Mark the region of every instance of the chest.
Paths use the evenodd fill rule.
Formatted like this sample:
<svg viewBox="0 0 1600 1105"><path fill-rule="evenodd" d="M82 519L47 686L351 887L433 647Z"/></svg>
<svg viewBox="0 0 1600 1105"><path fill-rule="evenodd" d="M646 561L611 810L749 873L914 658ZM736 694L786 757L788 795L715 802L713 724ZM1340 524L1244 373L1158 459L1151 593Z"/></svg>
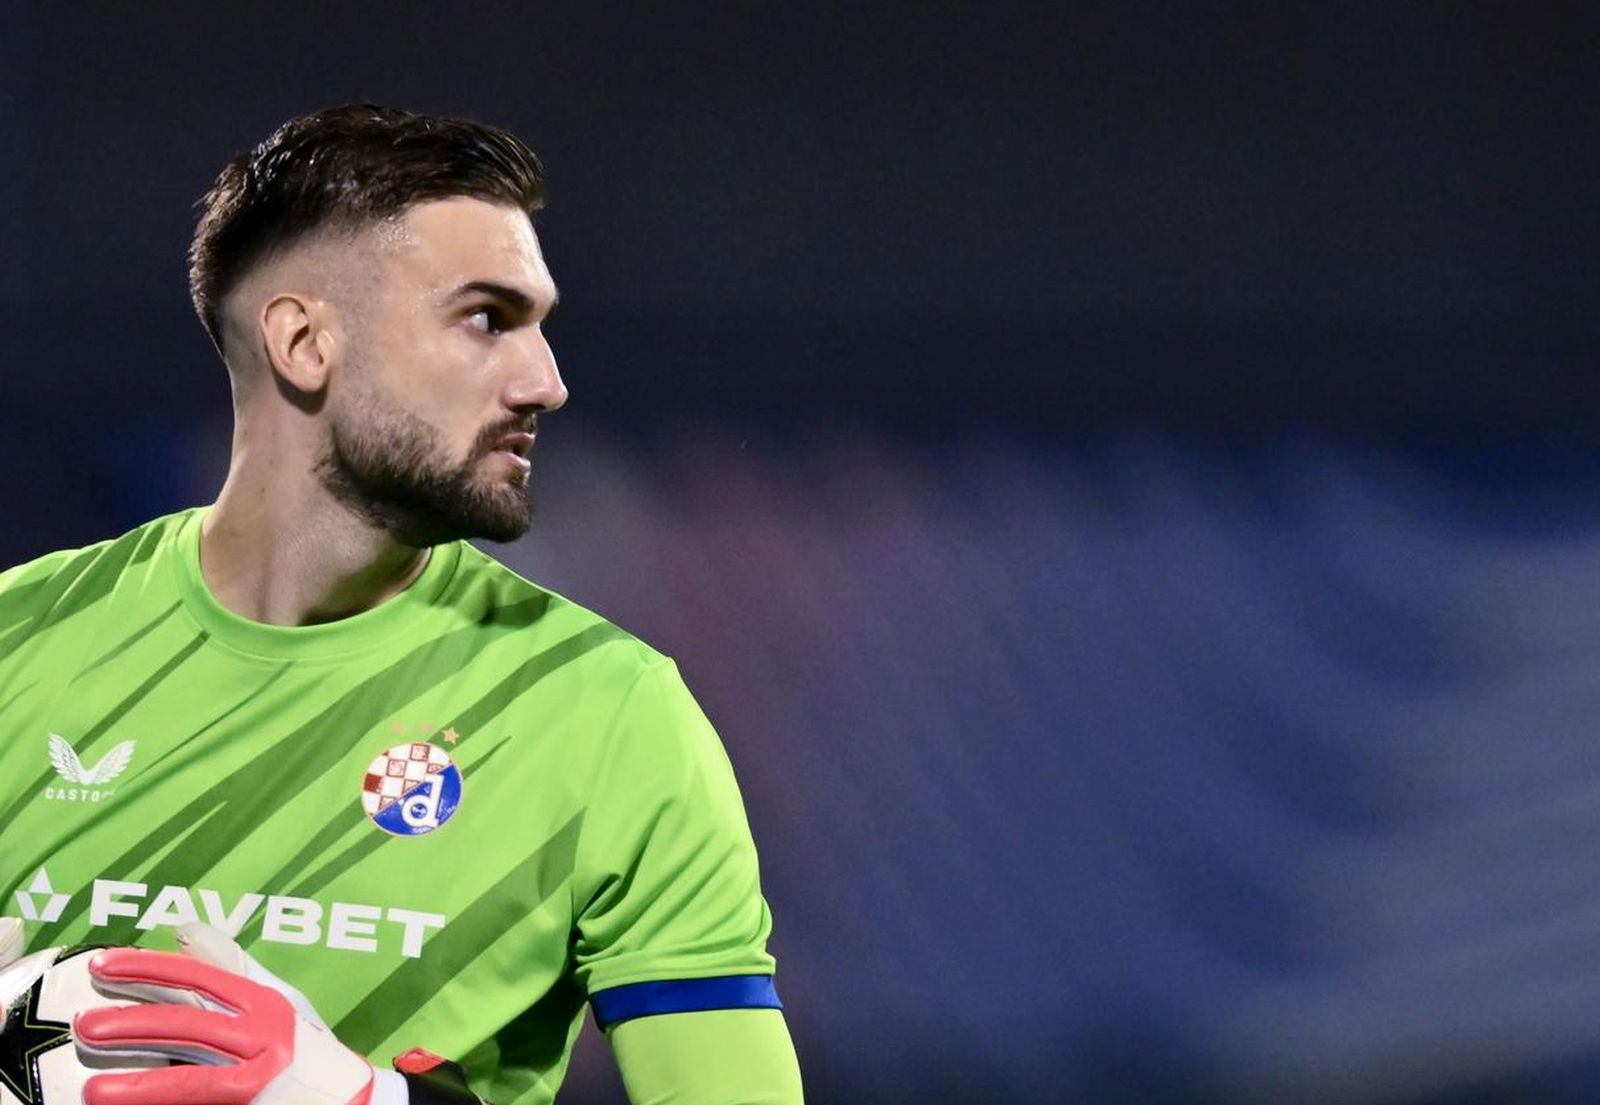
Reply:
<svg viewBox="0 0 1600 1105"><path fill-rule="evenodd" d="M8 909L26 920L30 947L83 942L171 945L172 928L200 920L230 932L272 967L295 979L330 1017L361 1008L393 977L454 977L479 957L480 943L506 939L520 988L546 985L564 970L572 919L565 879L571 871L583 797L561 748L575 736L559 711L509 697L492 702L472 678L420 680L401 670L244 662L200 647L173 663L109 664L87 672L56 663L54 680L12 680L10 698L0 696L0 889Z"/></svg>

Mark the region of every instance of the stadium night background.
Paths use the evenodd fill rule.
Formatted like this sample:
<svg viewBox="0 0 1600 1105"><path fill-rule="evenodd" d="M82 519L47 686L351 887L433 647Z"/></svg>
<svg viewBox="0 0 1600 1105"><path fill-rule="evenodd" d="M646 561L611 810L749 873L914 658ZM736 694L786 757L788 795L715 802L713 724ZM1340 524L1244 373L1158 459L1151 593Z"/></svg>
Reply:
<svg viewBox="0 0 1600 1105"><path fill-rule="evenodd" d="M1587 4L628 4L64 6L13 0L0 7L0 520L0 566L111 535L214 494L228 453L226 380L187 304L183 259L197 199L223 161L295 112L358 98L481 117L527 138L551 174L540 232L564 301L549 330L573 399L540 427L534 532L496 555L673 654L729 747L761 851L782 992L813 1102L1272 1101L1416 1104L1586 1101L1600 1094L1600 224L1600 10ZM592 1032L580 1046L563 1102L618 1102L612 1061Z"/></svg>

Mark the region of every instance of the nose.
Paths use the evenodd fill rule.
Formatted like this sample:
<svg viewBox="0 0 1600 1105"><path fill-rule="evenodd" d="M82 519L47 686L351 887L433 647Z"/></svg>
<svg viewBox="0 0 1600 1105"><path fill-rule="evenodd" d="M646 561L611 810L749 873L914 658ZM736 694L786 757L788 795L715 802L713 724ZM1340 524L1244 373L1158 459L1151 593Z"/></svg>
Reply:
<svg viewBox="0 0 1600 1105"><path fill-rule="evenodd" d="M543 413L557 410L567 402L568 392L561 378L552 349L538 326L530 326L518 338L513 371L507 379L504 395L505 406L518 410L531 410Z"/></svg>

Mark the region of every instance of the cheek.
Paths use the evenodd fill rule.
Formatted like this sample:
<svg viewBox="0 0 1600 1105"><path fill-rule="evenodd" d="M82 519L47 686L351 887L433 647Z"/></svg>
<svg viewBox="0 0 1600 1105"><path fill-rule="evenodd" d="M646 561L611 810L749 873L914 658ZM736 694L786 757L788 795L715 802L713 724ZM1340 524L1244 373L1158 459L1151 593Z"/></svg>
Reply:
<svg viewBox="0 0 1600 1105"><path fill-rule="evenodd" d="M498 393L492 352L468 334L432 323L425 327L413 326L402 320L369 347L373 365L387 391L417 415L434 426L451 454L466 459L477 443L477 436L496 419Z"/></svg>
<svg viewBox="0 0 1600 1105"><path fill-rule="evenodd" d="M421 414L446 429L458 416L456 412L467 405L470 388L463 385L471 379L471 367L454 344L434 339L391 349L382 364L383 385L393 394L404 398Z"/></svg>

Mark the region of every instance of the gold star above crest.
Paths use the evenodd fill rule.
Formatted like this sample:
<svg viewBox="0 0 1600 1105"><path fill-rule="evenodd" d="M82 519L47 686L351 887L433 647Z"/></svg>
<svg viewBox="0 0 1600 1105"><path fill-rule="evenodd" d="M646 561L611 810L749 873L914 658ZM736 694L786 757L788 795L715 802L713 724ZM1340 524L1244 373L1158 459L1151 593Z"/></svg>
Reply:
<svg viewBox="0 0 1600 1105"><path fill-rule="evenodd" d="M392 725L393 732L397 735L404 735L406 731L407 727L406 723L401 720L395 720Z"/></svg>
<svg viewBox="0 0 1600 1105"><path fill-rule="evenodd" d="M453 728L448 728L443 731L443 738L447 744L455 745L460 740L460 734Z"/></svg>

